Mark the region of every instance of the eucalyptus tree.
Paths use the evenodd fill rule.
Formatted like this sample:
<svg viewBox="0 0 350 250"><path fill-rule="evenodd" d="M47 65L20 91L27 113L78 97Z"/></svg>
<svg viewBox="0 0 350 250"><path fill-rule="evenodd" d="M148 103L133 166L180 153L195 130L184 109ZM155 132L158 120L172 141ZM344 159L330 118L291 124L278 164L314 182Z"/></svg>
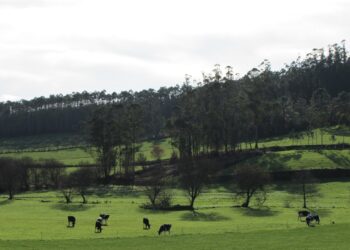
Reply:
<svg viewBox="0 0 350 250"><path fill-rule="evenodd" d="M329 113L331 99L326 89L321 88L316 90L315 90L310 101L310 110L311 126L314 128L321 128L329 125L330 111ZM322 146L323 144L323 137L324 133L322 128L320 131L321 143Z"/></svg>
<svg viewBox="0 0 350 250"><path fill-rule="evenodd" d="M113 112L114 108L111 106L101 106L95 110L90 120L87 124L87 139L90 144L95 148L97 155L97 160L99 164L101 174L107 184L112 168L116 165L117 150L117 146L121 145L121 140L120 131L115 121L115 113ZM119 105L115 108L121 108Z"/></svg>

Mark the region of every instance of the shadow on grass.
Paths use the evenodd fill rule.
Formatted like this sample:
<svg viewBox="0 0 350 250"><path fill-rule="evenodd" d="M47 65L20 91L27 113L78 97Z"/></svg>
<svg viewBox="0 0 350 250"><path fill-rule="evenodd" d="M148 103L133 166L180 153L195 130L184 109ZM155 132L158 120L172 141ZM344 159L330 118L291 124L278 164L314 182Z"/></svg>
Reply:
<svg viewBox="0 0 350 250"><path fill-rule="evenodd" d="M92 193L99 197L110 197L121 196L138 197L141 195L140 191L135 190L133 186L120 186L112 188L108 186L104 186L106 187L100 187L93 190Z"/></svg>
<svg viewBox="0 0 350 250"><path fill-rule="evenodd" d="M319 215L321 220L322 220L322 217L327 217L331 215L332 214L332 210L330 209L310 209L311 212Z"/></svg>
<svg viewBox="0 0 350 250"><path fill-rule="evenodd" d="M14 200L11 200L8 199L0 201L0 206L4 205L8 205L12 203L13 203Z"/></svg>
<svg viewBox="0 0 350 250"><path fill-rule="evenodd" d="M292 160L296 161L301 159L302 155L302 152L295 152L287 154L281 154L274 152L272 153L268 153L262 156L255 157L248 160L247 163L252 162L252 163L256 162L264 166L268 169L272 171L276 170L280 171L284 170L288 170L289 168L287 163Z"/></svg>
<svg viewBox="0 0 350 250"><path fill-rule="evenodd" d="M349 127L341 126L335 126L337 127L324 128L323 130L328 133L331 134L333 134L337 136L350 136L350 129Z"/></svg>
<svg viewBox="0 0 350 250"><path fill-rule="evenodd" d="M262 217L275 216L279 214L281 212L277 211L274 211L268 208L258 208L260 209L254 208L241 208L237 211L239 211L243 214L242 215L254 217Z"/></svg>
<svg viewBox="0 0 350 250"><path fill-rule="evenodd" d="M350 165L350 155L349 158L343 155L340 155L336 153L332 152L328 152L318 151L321 155L323 155L328 158L328 159L332 161L339 166L344 167L349 167Z"/></svg>
<svg viewBox="0 0 350 250"><path fill-rule="evenodd" d="M94 205L80 204L72 204L58 203L53 205L50 207L57 210L66 211L73 211L71 212L85 211L90 209L95 206Z"/></svg>
<svg viewBox="0 0 350 250"><path fill-rule="evenodd" d="M230 218L219 214L215 212L208 213L194 212L187 212L181 216L181 220L188 221L219 221L230 220Z"/></svg>
<svg viewBox="0 0 350 250"><path fill-rule="evenodd" d="M190 206L182 205L178 205L180 204L175 205L165 208L153 208L151 205L147 204L141 204L143 205L139 206L139 210L144 212L153 213L165 213L183 211L193 211L193 210Z"/></svg>

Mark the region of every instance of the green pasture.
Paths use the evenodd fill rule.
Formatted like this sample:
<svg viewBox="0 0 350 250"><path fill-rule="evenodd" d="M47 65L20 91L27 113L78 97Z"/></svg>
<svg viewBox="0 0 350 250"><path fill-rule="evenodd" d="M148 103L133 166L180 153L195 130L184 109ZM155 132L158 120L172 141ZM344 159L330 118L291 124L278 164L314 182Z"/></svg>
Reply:
<svg viewBox="0 0 350 250"><path fill-rule="evenodd" d="M346 143L350 144L350 128L337 126L335 127L319 129L312 130L314 134L313 137L309 136L304 132L296 133L292 133L289 135L285 135L280 137L276 137L262 140L260 140L258 144L259 148L269 147L276 146L282 146L305 145L317 145L321 144L321 134L323 134L323 145L329 145L342 143ZM244 148L249 148L249 145L244 143L242 146ZM256 145L252 144L253 148Z"/></svg>
<svg viewBox="0 0 350 250"><path fill-rule="evenodd" d="M8 151L27 150L25 151L44 149L55 149L65 147L80 147L86 145L86 142L83 135L77 134L68 134L62 133L64 134L50 134L30 136L26 136L7 138L0 138L0 152Z"/></svg>
<svg viewBox="0 0 350 250"><path fill-rule="evenodd" d="M265 167L271 170L285 170L308 169L321 169L350 168L350 150L319 150L315 151L297 150L287 150L289 151L271 152L267 153L261 156L255 157L240 163L241 165L254 164L260 165Z"/></svg>
<svg viewBox="0 0 350 250"><path fill-rule="evenodd" d="M49 145L50 141L57 146L60 141L68 140L62 145L67 145L75 138L78 140L70 145L82 145L83 141L76 136L64 135L61 138L56 135L48 135L50 136L28 137L24 137L5 140L0 138L0 149L5 150L8 146L7 150L17 147L18 148L22 141L26 151L11 153L0 154L0 157L12 157L17 158L30 157L35 160L48 159L55 159L67 165L77 165L81 163L94 163L96 157L92 154L93 150L86 150L86 147L43 152L25 152L31 149L35 150L40 143L41 138L43 140L42 145ZM298 151L294 150L269 153L261 157L251 159L248 163L262 163L272 169L285 169L318 168L346 168L350 166L350 159L349 150ZM299 137L299 139L293 139L287 135L282 137L263 140L258 144L260 148L275 146L305 145L320 144L320 139L321 129L314 130L314 139L304 135ZM154 145L159 145L163 150L162 159L169 159L173 151L177 150L172 146L170 137L156 142L152 142L148 141L140 143L139 154L143 153L147 160L155 160L151 152ZM322 129L323 133L323 143L327 144L350 143L350 132L348 128L337 127ZM241 147L245 148L249 148L250 146L244 143ZM332 140L332 135L335 135L335 140Z"/></svg>
<svg viewBox="0 0 350 250"><path fill-rule="evenodd" d="M29 157L35 160L54 159L67 165L77 165L81 163L86 163L91 164L95 162L95 157L93 151L82 147L82 148L65 149L50 151L42 152L28 151L30 152L24 151L10 153L6 153L0 154L0 157L7 157L18 158ZM159 146L163 149L162 159L169 159L173 151L173 147L171 146L171 142L169 138L157 142ZM146 157L147 160L155 160L151 153L154 143L152 142L144 142L140 144L140 148L139 153L143 153Z"/></svg>
<svg viewBox="0 0 350 250"><path fill-rule="evenodd" d="M221 250L242 249L274 249L278 250L283 249L349 249L349 241L348 232L350 228L349 224L336 224L334 225L323 225L320 227L277 230L241 233L239 232L214 234L207 234L205 231L200 234L176 235L156 237L139 237L119 238L121 237L99 239L69 240L29 240L7 241L0 241L0 248L5 250L28 249L60 249L64 250L77 249L92 249L90 250L100 249L109 250L114 249L133 250L137 249L148 250L176 250L180 249L207 250L212 250L217 249Z"/></svg>
<svg viewBox="0 0 350 250"><path fill-rule="evenodd" d="M253 203L251 208L246 209L234 206L241 204L225 188L221 187L207 189L196 203L196 213L185 211L166 212L146 210L139 208L146 200L140 189L121 187L95 189L93 195L89 196L89 203L85 205L80 204L80 197L76 196L73 204L65 205L57 192L33 192L16 195L16 200L10 201L3 197L0 202L0 249L69 249L93 249L98 245L107 249L164 249L165 245L169 249L217 249L236 249L261 247L267 244L273 249L284 248L300 248L311 247L328 249L334 247L338 239L342 241L338 246L344 250L350 243L350 239L344 235L350 228L350 217L348 216L350 207L350 184L346 182L332 182L320 184L320 195L312 199L309 204L310 209L318 213L321 219L321 224L308 229L305 223L297 220L297 212L301 207L302 202L301 198L277 186L270 188L267 200L263 207L258 207ZM109 222L101 234L94 232L94 223L100 212L105 212L111 215ZM157 230L162 223L172 223L172 230L171 235L157 236ZM187 200L181 190L173 190L174 204L186 204ZM74 215L77 219L76 228L67 228L67 215ZM152 226L150 230L142 230L142 217L149 217ZM308 242L309 236L316 242Z"/></svg>
<svg viewBox="0 0 350 250"><path fill-rule="evenodd" d="M29 157L37 161L47 159L54 159L64 164L69 165L76 165L82 163L94 163L95 161L92 155L84 149L82 148L75 148L73 149L66 149L54 151L40 152L20 152L12 153L0 154L0 157L7 157L18 158Z"/></svg>

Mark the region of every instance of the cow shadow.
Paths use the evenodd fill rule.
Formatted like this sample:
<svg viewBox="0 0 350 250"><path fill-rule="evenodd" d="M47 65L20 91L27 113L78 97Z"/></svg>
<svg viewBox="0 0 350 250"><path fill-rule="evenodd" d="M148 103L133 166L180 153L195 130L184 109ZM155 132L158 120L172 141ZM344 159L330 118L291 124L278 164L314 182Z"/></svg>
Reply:
<svg viewBox="0 0 350 250"><path fill-rule="evenodd" d="M56 210L67 211L75 212L84 211L91 209L95 205L72 204L71 204L62 203L52 204L51 208Z"/></svg>
<svg viewBox="0 0 350 250"><path fill-rule="evenodd" d="M314 213L318 214L322 220L323 217L327 217L331 215L332 214L332 210L330 209L323 208L321 209L310 209L311 212Z"/></svg>
<svg viewBox="0 0 350 250"><path fill-rule="evenodd" d="M215 212L206 213L198 212L188 212L181 215L181 220L188 221L209 221L207 222L214 221L219 221L230 220L230 218L219 214Z"/></svg>
<svg viewBox="0 0 350 250"><path fill-rule="evenodd" d="M264 217L275 216L279 214L280 213L279 211L275 211L268 208L242 208L238 210L238 211L242 213L242 215L246 216L257 217Z"/></svg>

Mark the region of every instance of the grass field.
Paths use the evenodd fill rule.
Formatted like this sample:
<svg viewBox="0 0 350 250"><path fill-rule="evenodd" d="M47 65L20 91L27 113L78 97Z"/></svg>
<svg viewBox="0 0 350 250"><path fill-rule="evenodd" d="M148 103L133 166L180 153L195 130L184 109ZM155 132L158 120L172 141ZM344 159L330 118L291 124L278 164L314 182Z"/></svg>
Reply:
<svg viewBox="0 0 350 250"><path fill-rule="evenodd" d="M284 136L266 139L259 142L259 147L262 148L264 147L279 146L306 145L312 145L321 144L321 129L312 130L314 134L313 138L308 136L304 133L296 133L299 135L299 139L294 139L289 136ZM323 144L327 145L343 143L350 143L350 128L336 126L336 127L322 129L323 137ZM243 148L245 148L248 146L246 144L242 144ZM334 135L333 140L332 135Z"/></svg>
<svg viewBox="0 0 350 250"><path fill-rule="evenodd" d="M316 168L346 168L350 167L350 150L334 151L330 150L316 151L299 151L293 150L266 154L267 155L252 159L248 163L266 164L270 169L289 169ZM30 157L35 160L46 159L55 159L67 165L77 165L81 163L94 163L96 158L83 148L65 149L56 151L40 152L21 152L0 154L0 157L13 157L15 158ZM65 142L67 146L77 136L64 135L61 137L50 135L49 136L29 137L4 140L0 140L0 149L4 150L19 147L18 145L22 145L26 150L35 149L40 146L59 145L60 140ZM287 136L262 140L259 144L259 148L277 146L303 145L320 144L320 129L314 130L315 137L312 139L305 136L298 140L292 139ZM338 127L328 128L323 130L324 144L350 143L350 132L349 128ZM164 151L161 159L167 159L171 157L172 152L177 150L171 144L171 139L167 138L158 142L160 146ZM144 154L148 160L155 160L151 153L154 142L143 142L139 152ZM81 145L84 143L81 138L71 145ZM242 144L243 148L250 147L246 144ZM335 140L331 140L331 135L335 135Z"/></svg>
<svg viewBox="0 0 350 250"><path fill-rule="evenodd" d="M138 249L150 250L165 249L169 250L182 249L190 249L211 250L218 249L222 250L239 249L333 249L349 249L348 231L350 227L347 223L340 225L328 225L311 229L307 228L287 230L280 230L243 233L238 233L204 234L158 237L143 237L119 238L72 240L30 240L8 241L0 241L0 248L5 250L20 249L102 249L108 250L113 249L133 250Z"/></svg>
<svg viewBox="0 0 350 250"><path fill-rule="evenodd" d="M2 151L30 150L47 149L55 149L59 147L77 147L87 145L83 135L75 134L62 134L47 134L43 135L27 136L8 138L0 138L0 151Z"/></svg>
<svg viewBox="0 0 350 250"><path fill-rule="evenodd" d="M265 167L271 170L285 170L308 169L324 169L345 168L350 168L350 150L320 150L316 151L296 150L288 150L290 151L273 152L265 154L262 156L255 157L248 160L240 163L241 165L250 164L257 164Z"/></svg>
<svg viewBox="0 0 350 250"><path fill-rule="evenodd" d="M0 157L11 157L16 158L29 157L35 160L50 159L54 159L63 163L67 165L77 165L81 163L89 163L91 164L95 162L95 156L83 147L81 148L65 149L52 151L42 152L25 152L27 151L0 154ZM162 148L164 152L161 159L169 159L173 151L173 147L171 145L170 139L164 139L159 142L160 147ZM147 160L155 160L151 153L154 144L151 142L143 142L141 146L139 153L143 153L146 156Z"/></svg>
<svg viewBox="0 0 350 250"><path fill-rule="evenodd" d="M321 224L308 229L305 223L297 220L296 212L301 208L301 198L276 187L271 187L265 207L255 207L248 209L233 206L239 204L226 189L219 187L209 189L201 196L196 204L197 209L195 214L189 211L165 212L145 210L138 207L145 202L145 198L140 191L121 187L95 190L95 194L89 197L89 204L81 206L79 197L76 197L73 204L67 205L61 202L57 192L34 192L17 195L17 200L9 201L4 198L0 201L0 249L95 249L99 246L105 249L232 249L253 248L278 249L284 248L347 249L350 244L350 240L347 234L350 228L350 217L348 216L350 207L350 182L332 182L320 184L321 195L310 201L309 206L320 214ZM94 233L94 221L101 212L105 212L111 215L109 222L101 234ZM157 228L164 223L171 223L173 227L170 235L157 236ZM186 204L187 200L179 190L173 190L174 203ZM65 227L67 215L75 215L78 223L74 229ZM151 230L142 230L142 219L145 215L150 219L152 226Z"/></svg>

